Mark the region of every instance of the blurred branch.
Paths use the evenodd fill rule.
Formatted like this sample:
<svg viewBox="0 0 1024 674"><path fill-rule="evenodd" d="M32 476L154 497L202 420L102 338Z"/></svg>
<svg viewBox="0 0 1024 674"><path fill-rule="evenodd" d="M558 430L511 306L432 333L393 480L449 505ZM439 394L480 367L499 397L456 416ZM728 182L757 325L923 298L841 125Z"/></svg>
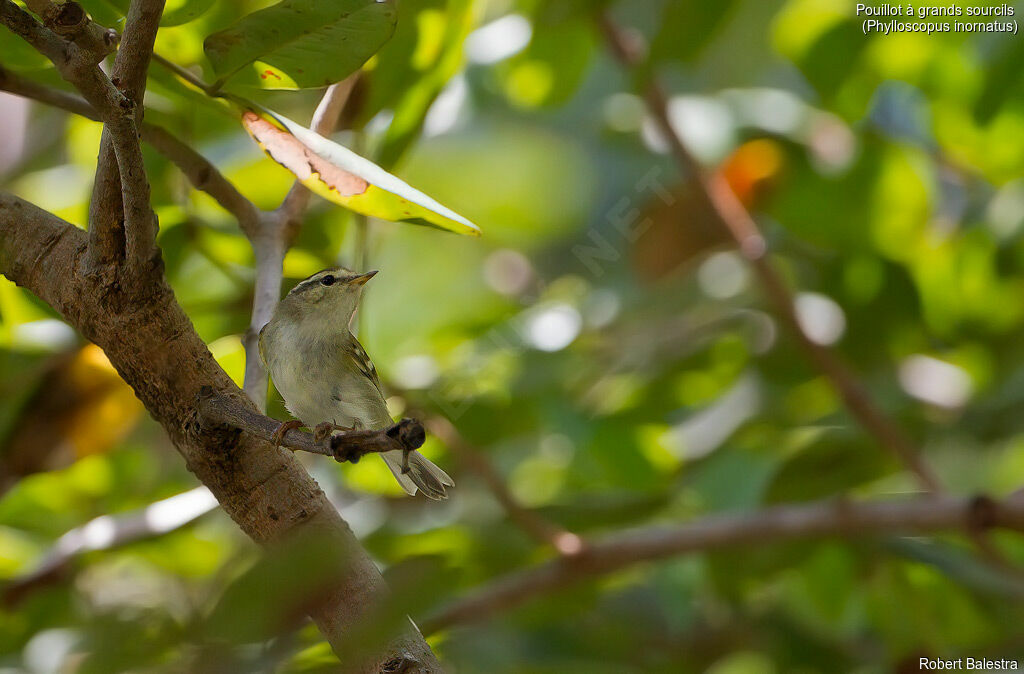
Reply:
<svg viewBox="0 0 1024 674"><path fill-rule="evenodd" d="M643 94L648 109L683 173L699 184L701 197L706 200L719 225L730 235L741 254L750 263L760 280L763 290L814 366L825 375L840 395L852 415L881 445L894 454L914 473L924 490L931 492L941 491L940 482L932 470L922 459L918 449L906 434L875 405L868 393L840 357L833 351L810 339L799 322L791 292L767 254L767 244L757 225L720 173L707 173L689 151L669 118L667 95L652 73L645 72L645 49L639 36L620 27L606 13L598 13L598 24L616 58L626 67L632 69L647 82Z"/></svg>
<svg viewBox="0 0 1024 674"><path fill-rule="evenodd" d="M106 28L94 22L80 5L72 0L56 3L46 0L26 0L25 5L40 18L45 26L60 36L74 42L83 50L92 54L95 62L99 62L108 54L112 53L116 50L120 38L115 30Z"/></svg>
<svg viewBox="0 0 1024 674"><path fill-rule="evenodd" d="M932 496L904 502L860 503L829 501L800 505L776 506L753 513L737 515L713 515L696 522L677 527L652 527L619 533L597 541L587 541L581 554L556 559L532 568L509 574L442 608L419 623L425 635L454 625L479 620L514 607L534 597L544 596L587 579L615 572L639 563L659 560L690 553L803 539L848 538L886 534L921 534L940 531L985 531L995 526L1024 532L1024 499L1019 498L996 501L982 496L971 498ZM1012 580L1024 595L1024 582Z"/></svg>
<svg viewBox="0 0 1024 674"><path fill-rule="evenodd" d="M145 122L140 125L141 138L178 167L196 189L206 193L238 220L243 231L253 230L261 212L255 205L238 191L212 163L183 141L162 127ZM96 121L100 121L99 115L91 105L78 95L31 81L5 69L0 64L0 90L41 102Z"/></svg>
<svg viewBox="0 0 1024 674"><path fill-rule="evenodd" d="M338 461L356 463L365 454L385 452L398 449L407 452L420 448L425 440L425 433L421 423L412 419L405 419L384 429L345 431L331 435L329 444L317 442L311 434L290 428L283 434L281 445L291 449L332 456ZM225 425L242 430L268 442L272 442L281 423L254 411L251 407L232 397L216 394L210 389L201 392L197 407L203 422L214 425Z"/></svg>
<svg viewBox="0 0 1024 674"><path fill-rule="evenodd" d="M242 230L254 227L260 216L260 210L246 197L208 160L183 141L172 134L164 128L144 122L141 127L141 137L149 144L178 167L196 189L206 193L211 197L226 211L236 218Z"/></svg>
<svg viewBox="0 0 1024 674"><path fill-rule="evenodd" d="M509 490L501 476L478 450L469 446L450 422L442 417L435 417L426 422L430 432L437 437L456 455L458 459L481 478L512 520L524 531L538 542L551 545L560 555L569 556L580 554L583 550L583 540L577 535L546 519L536 512L523 506Z"/></svg>
<svg viewBox="0 0 1024 674"><path fill-rule="evenodd" d="M283 261L288 247L275 220L264 213L255 231L247 234L254 253L255 267L254 293L250 324L243 337L245 364L243 390L261 411L266 409L268 381L268 374L259 351L259 333L272 316L280 297L280 289L283 276Z"/></svg>
<svg viewBox="0 0 1024 674"><path fill-rule="evenodd" d="M270 213L263 213L253 231L245 231L253 248L256 266L253 307L249 326L243 338L245 357L244 390L260 409L265 411L268 382L268 374L259 354L259 333L270 319L280 298L284 258L300 227L302 215L307 207L311 194L297 179L280 206ZM312 118L311 130L325 137L333 132L357 77L357 72L341 82L327 88Z"/></svg>
<svg viewBox="0 0 1024 674"><path fill-rule="evenodd" d="M174 531L193 522L217 507L219 503L205 486L201 486L156 502L131 512L100 516L79 527L70 530L59 538L34 569L5 583L2 587L3 602L9 606L17 603L36 587L47 584L64 573L72 561L86 553L101 550L109 550Z"/></svg>
<svg viewBox="0 0 1024 674"><path fill-rule="evenodd" d="M137 133L144 114L143 100L148 68L165 0L132 0L128 10L122 43L114 59L110 80L123 92L130 104L131 117L124 117L117 126L105 117L89 215L89 251L91 265L109 265L123 255L128 271L136 272L147 265L156 252L155 242L157 230L156 217L150 205L150 194Z"/></svg>

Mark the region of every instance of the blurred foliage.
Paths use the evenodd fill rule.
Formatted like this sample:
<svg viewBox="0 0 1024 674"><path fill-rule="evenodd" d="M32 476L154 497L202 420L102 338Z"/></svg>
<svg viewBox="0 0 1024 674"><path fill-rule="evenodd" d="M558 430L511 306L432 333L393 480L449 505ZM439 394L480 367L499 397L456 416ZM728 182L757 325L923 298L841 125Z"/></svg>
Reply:
<svg viewBox="0 0 1024 674"><path fill-rule="evenodd" d="M398 0L395 33L373 57L342 45L316 58L316 77L368 57L334 141L355 148L481 226L483 238L472 239L372 220L363 244L351 213L316 201L284 266L288 285L324 266L362 259L382 273L367 287L359 334L391 391L393 414L445 415L495 467L521 502L576 533L599 536L626 527L689 521L710 513L830 497L884 498L916 489L913 480L857 426L768 311L752 274L728 248L691 187L681 181L628 76L611 59L589 14L608 3L573 0ZM1024 87L1020 39L1002 34L862 35L852 3L844 0L621 0L609 9L650 43L652 66L672 91L671 119L700 160L719 169L765 230L810 331L850 360L880 405L909 430L952 491L1006 495L1024 485L1024 348ZM19 593L6 592L0 614L0 669L13 672L188 671L330 672L337 659L301 613L317 583L341 563L302 543L262 556L219 511L151 537L112 546L107 515L159 513L148 505L196 486L169 442L98 354L36 298L0 278L0 576L12 583L31 571L76 527L96 547ZM912 539L790 544L691 556L631 569L540 599L492 620L446 631L430 641L455 672L909 672L920 656L1024 659L1024 607L1018 587L977 559L966 541L952 535L927 542ZM459 483L449 503L404 498L381 461L338 466L317 457L302 457L389 578L395 602L375 612L378 626L419 615L501 574L551 557L508 519L480 479L433 437L425 448ZM233 220L150 148L145 149L168 278L200 334L231 376L241 380L253 278L252 251ZM5 96L0 107L10 148L0 153L4 187L84 228L100 126ZM233 116L153 65L146 114L196 147L261 208L275 208L291 185L292 175L262 155ZM205 59L203 42L272 3L257 0L169 1L156 50L212 82L226 69ZM41 83L63 86L42 59L4 32L0 63ZM252 90L246 94L302 124L309 120L320 92ZM97 20L122 28L124 0L84 2ZM993 542L1013 564L1024 564L1021 538L999 534ZM270 413L287 415L275 396ZM374 624L359 639L373 643Z"/></svg>

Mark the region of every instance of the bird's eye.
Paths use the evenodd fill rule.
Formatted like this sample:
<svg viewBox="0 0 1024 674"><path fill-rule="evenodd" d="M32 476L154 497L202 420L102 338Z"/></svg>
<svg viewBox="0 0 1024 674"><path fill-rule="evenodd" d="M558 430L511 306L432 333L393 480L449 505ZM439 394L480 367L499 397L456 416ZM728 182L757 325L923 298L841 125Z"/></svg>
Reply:
<svg viewBox="0 0 1024 674"><path fill-rule="evenodd" d="M320 279L321 284L325 286L330 286L334 284L337 280L335 276L331 275L326 275Z"/></svg>

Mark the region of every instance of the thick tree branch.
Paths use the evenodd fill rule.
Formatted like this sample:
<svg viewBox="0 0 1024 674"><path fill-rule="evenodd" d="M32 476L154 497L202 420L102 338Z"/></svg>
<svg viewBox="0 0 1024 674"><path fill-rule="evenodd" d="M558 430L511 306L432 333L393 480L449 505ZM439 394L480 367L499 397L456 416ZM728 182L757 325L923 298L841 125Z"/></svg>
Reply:
<svg viewBox="0 0 1024 674"><path fill-rule="evenodd" d="M800 323L791 292L767 255L766 241L756 224L720 173L708 174L690 153L669 118L667 95L652 75L643 92L648 109L683 173L700 184L699 193L723 230L727 232L760 279L763 291L812 363L832 384L853 416L881 445L894 454L912 471L925 491L936 492L941 489L940 482L930 467L922 460L919 450L905 433L877 407L863 386L841 358L833 351L810 339ZM598 23L614 55L626 67L638 70L644 66L644 49L638 38L622 29L606 14L598 14Z"/></svg>
<svg viewBox="0 0 1024 674"><path fill-rule="evenodd" d="M203 423L195 403L206 389L250 405L212 357L160 275L150 283L110 288L86 271L86 233L13 196L0 194L0 273L36 294L88 339L102 348L116 369L167 432L192 472L209 488L228 515L253 539L263 545L310 534L343 554L335 575L308 611L337 652L350 652L353 646L345 640L387 593L378 570L326 497L293 456L249 434ZM438 672L442 670L421 635L409 626L384 649L357 663L345 663L358 672Z"/></svg>
<svg viewBox="0 0 1024 674"><path fill-rule="evenodd" d="M636 564L690 553L803 539L848 538L886 534L922 534L943 531L983 531L995 526L1024 532L1024 499L1010 499L1000 502L983 497L968 498L943 496L921 498L906 502L854 503L839 501L771 507L751 514L711 516L696 522L676 527L654 527L625 532L585 544L583 553L570 557L562 557L529 569L509 574L446 606L420 623L423 633L430 634L454 625L480 620L540 596L545 596L586 579L614 572Z"/></svg>
<svg viewBox="0 0 1024 674"><path fill-rule="evenodd" d="M154 255L157 226L155 217L150 206L149 189L136 132L137 125L141 124L144 111L143 99L147 72L165 0L132 0L128 11L123 39L112 68L111 81L122 91L133 106L135 120L117 124L105 118L90 210L89 249L91 265L106 266L117 262L123 257L130 272L138 273Z"/></svg>

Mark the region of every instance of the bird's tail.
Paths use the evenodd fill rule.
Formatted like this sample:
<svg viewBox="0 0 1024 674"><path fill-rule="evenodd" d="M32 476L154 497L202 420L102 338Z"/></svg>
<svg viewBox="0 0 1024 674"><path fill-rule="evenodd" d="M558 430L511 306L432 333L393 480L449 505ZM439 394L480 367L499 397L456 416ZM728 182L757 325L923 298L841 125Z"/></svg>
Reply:
<svg viewBox="0 0 1024 674"><path fill-rule="evenodd" d="M434 500L442 500L447 498L446 487L453 487L454 483L448 474L417 451L410 452L408 459L409 472L403 473L403 450L393 450L380 454L399 483L408 495L414 495L419 490L426 496Z"/></svg>

